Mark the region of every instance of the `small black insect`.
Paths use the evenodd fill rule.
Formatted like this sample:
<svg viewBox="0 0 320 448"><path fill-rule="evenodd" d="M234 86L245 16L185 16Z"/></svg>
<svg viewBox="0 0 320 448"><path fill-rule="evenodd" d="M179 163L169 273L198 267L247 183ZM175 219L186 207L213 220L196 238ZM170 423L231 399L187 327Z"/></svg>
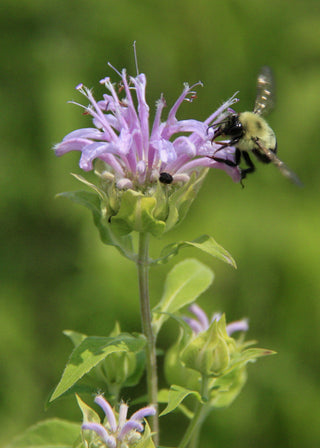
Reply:
<svg viewBox="0 0 320 448"><path fill-rule="evenodd" d="M166 172L161 172L159 177L159 181L164 184L171 184L173 181L173 176L170 174Z"/></svg>

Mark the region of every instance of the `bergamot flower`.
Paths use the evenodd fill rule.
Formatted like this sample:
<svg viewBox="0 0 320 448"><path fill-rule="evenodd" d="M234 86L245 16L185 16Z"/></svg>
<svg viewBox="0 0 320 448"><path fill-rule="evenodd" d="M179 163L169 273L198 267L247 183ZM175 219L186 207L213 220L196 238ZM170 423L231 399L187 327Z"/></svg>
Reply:
<svg viewBox="0 0 320 448"><path fill-rule="evenodd" d="M86 114L92 117L93 127L79 129L70 133L54 148L57 157L72 151L81 151L80 168L85 171L94 170L100 179L98 195L101 200L102 214L108 222L119 227L120 233L126 234L134 230L141 232L149 232L157 236L170 229L183 219L201 184L208 168L217 168L225 170L235 181L239 182L241 178L240 169L214 160L210 157L220 146L212 141L215 129L237 99L233 96L204 121L193 119L177 119L177 113L180 106L184 101L191 102L196 96L195 87L202 83L191 86L185 84L181 94L169 111L165 121L162 116L166 103L163 94L157 102L153 123L150 123L149 107L146 100L146 77L142 72L135 77L128 76L124 68L120 74L114 69L120 78L120 83L117 87L108 76L100 81L108 90L100 101L96 101L91 90L80 83L76 89L88 99L90 105L82 106ZM234 158L233 148L224 148L219 153L219 157Z"/></svg>

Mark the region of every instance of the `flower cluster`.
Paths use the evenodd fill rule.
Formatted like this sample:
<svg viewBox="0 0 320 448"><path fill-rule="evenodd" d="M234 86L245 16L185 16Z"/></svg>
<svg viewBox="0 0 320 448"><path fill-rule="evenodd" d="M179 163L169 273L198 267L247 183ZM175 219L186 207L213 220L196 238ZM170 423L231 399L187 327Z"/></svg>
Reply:
<svg viewBox="0 0 320 448"><path fill-rule="evenodd" d="M106 399L101 395L97 395L94 401L101 407L105 414L106 418L106 423L104 424L93 422L86 422L82 424L82 429L94 431L98 436L100 441L108 448L127 448L137 443L141 439L144 428L142 423L145 417L155 415L156 412L154 407L150 406L142 408L136 412L127 421L128 406L124 403L120 404L118 418L115 414L112 408Z"/></svg>
<svg viewBox="0 0 320 448"><path fill-rule="evenodd" d="M142 73L128 79L126 71L119 73L121 80L118 94L115 86L108 76L100 81L108 91L101 101L96 101L90 90L81 84L76 87L89 101L89 106L82 106L87 114L92 116L94 127L75 130L66 136L63 141L55 146L55 152L59 156L74 150L81 151L80 167L85 171L93 170L93 160L99 159L106 163L106 169L100 174L105 180L113 181L118 189L140 189L159 180L165 184L187 182L191 173L204 167L224 169L236 181L240 181L240 174L239 170L209 158L219 146L212 142L214 126L237 100L233 97L207 118L204 122L193 119L178 120L176 114L183 101L191 101L195 96L193 89L198 83L191 87L185 84L183 91L169 112L166 121L160 120L166 104L163 96L158 100L153 125L149 124L149 107L146 101L146 76ZM226 149L219 152L219 157L232 158L232 149ZM118 97L120 92L124 93L123 98Z"/></svg>

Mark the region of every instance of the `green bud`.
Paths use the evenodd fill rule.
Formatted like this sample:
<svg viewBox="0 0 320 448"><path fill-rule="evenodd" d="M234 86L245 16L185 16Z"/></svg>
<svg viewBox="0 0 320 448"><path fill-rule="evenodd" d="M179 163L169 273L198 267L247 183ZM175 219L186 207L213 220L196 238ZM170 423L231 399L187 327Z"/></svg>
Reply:
<svg viewBox="0 0 320 448"><path fill-rule="evenodd" d="M181 347L180 341L179 341L167 350L164 361L164 371L167 382L171 385L173 384L184 387L191 390L200 391L201 385L201 376L198 372L183 365L180 359Z"/></svg>
<svg viewBox="0 0 320 448"><path fill-rule="evenodd" d="M144 353L122 352L115 352L108 355L101 364L101 370L103 373L104 378L108 385L109 391L119 390L125 386L133 386L139 382L144 366ZM113 330L109 336L113 337L117 336L121 333L120 326L117 321Z"/></svg>
<svg viewBox="0 0 320 448"><path fill-rule="evenodd" d="M134 183L128 179L128 184L116 183L115 176L106 170L107 165L101 161L96 164L95 173L100 179L99 186L78 175L73 175L76 179L93 190L95 194L84 191L62 193L61 195L87 207L93 212L94 222L100 231L100 235L104 243L121 246L121 238L135 231L142 233L149 233L157 237L170 230L181 222L186 215L202 184L209 169L203 168L193 172L191 176L170 184L164 184L157 180L149 181L142 185Z"/></svg>
<svg viewBox="0 0 320 448"><path fill-rule="evenodd" d="M155 211L157 210L158 206L156 198L152 196L146 196L143 194L130 189L123 192L121 196L121 202L118 213L111 217L111 227L114 232L120 235L125 235L134 230L135 231L145 233L150 233L155 236L159 236L165 231L165 222L159 219L155 215Z"/></svg>
<svg viewBox="0 0 320 448"><path fill-rule="evenodd" d="M207 172L205 169L198 173L194 172L188 182L167 185L159 182L142 191L130 189L123 191L110 191L110 197L112 197L111 214L111 227L114 232L120 235L125 235L133 231L148 233L158 237L171 229L183 220L197 194ZM117 201L114 200L116 194Z"/></svg>
<svg viewBox="0 0 320 448"><path fill-rule="evenodd" d="M201 332L188 343L181 354L181 361L189 368L197 371L206 376L219 376L228 368L230 361L230 357L235 349L235 342L233 338L229 337L226 331L226 325L225 316L223 315L219 321L214 320L206 331Z"/></svg>
<svg viewBox="0 0 320 448"><path fill-rule="evenodd" d="M110 225L114 234L122 236L130 233L134 231L146 233L150 233L154 236L158 237L171 229L182 221L187 213L200 188L209 169L201 169L194 171L188 181L180 181L169 184L164 184L159 181L150 182L143 185L134 185L128 189L121 189L117 187L114 177L105 171L106 165L102 162L96 164L95 172L100 178L100 182L99 191L103 192L100 196L101 207L101 216L105 217L106 221L106 225ZM101 198L107 198L106 201Z"/></svg>

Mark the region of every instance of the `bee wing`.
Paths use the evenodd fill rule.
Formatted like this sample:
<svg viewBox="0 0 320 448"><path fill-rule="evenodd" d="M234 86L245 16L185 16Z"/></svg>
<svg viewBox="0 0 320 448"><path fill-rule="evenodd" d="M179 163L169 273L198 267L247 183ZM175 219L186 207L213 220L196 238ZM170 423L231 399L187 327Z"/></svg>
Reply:
<svg viewBox="0 0 320 448"><path fill-rule="evenodd" d="M300 180L297 175L286 166L284 162L280 160L274 152L267 148L261 145L261 144L258 138L255 142L262 153L266 155L273 164L278 167L278 168L282 174L294 183L299 186L303 186L302 182Z"/></svg>
<svg viewBox="0 0 320 448"><path fill-rule="evenodd" d="M257 94L255 102L254 110L253 112L259 115L264 115L268 113L272 109L274 105L274 85L272 72L269 66L263 66L257 80Z"/></svg>

